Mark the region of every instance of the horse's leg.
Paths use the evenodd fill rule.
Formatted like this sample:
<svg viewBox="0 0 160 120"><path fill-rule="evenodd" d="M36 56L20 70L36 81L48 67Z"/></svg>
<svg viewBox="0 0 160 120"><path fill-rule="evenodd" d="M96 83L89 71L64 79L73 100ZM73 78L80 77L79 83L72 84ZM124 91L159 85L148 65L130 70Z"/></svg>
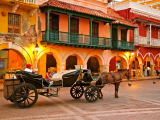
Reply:
<svg viewBox="0 0 160 120"><path fill-rule="evenodd" d="M103 94L101 90L103 88L99 89L99 99L103 99Z"/></svg>
<svg viewBox="0 0 160 120"><path fill-rule="evenodd" d="M120 83L118 82L116 83L115 84L115 98L119 98L118 93L118 91Z"/></svg>

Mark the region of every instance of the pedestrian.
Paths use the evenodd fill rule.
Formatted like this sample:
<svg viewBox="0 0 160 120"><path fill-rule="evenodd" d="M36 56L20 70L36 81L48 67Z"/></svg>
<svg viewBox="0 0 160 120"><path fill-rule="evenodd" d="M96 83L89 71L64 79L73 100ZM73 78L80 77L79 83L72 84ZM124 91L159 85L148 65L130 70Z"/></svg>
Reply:
<svg viewBox="0 0 160 120"><path fill-rule="evenodd" d="M150 67L148 65L147 70L147 76L149 76L150 71Z"/></svg>
<svg viewBox="0 0 160 120"><path fill-rule="evenodd" d="M143 67L143 76L145 76L145 64Z"/></svg>
<svg viewBox="0 0 160 120"><path fill-rule="evenodd" d="M51 72L49 67L48 70L46 73L45 79L46 79L50 82L51 82L50 78L52 77Z"/></svg>
<svg viewBox="0 0 160 120"><path fill-rule="evenodd" d="M54 67L50 67L51 75L52 77L55 73L56 75L56 68Z"/></svg>

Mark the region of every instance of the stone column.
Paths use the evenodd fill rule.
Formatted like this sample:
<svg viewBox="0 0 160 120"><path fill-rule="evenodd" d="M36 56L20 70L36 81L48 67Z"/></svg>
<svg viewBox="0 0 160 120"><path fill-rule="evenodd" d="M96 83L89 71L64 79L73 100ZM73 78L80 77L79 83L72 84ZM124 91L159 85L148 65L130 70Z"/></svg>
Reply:
<svg viewBox="0 0 160 120"><path fill-rule="evenodd" d="M140 64L140 77L143 77L143 64Z"/></svg>
<svg viewBox="0 0 160 120"><path fill-rule="evenodd" d="M99 66L100 70L100 74L102 72L106 72L106 65L101 65Z"/></svg>
<svg viewBox="0 0 160 120"><path fill-rule="evenodd" d="M87 69L87 64L85 64L84 63L83 68Z"/></svg>
<svg viewBox="0 0 160 120"><path fill-rule="evenodd" d="M109 66L111 65L106 65L106 72L109 72Z"/></svg>
<svg viewBox="0 0 160 120"><path fill-rule="evenodd" d="M155 76L154 71L154 67L155 65L154 64L149 66L151 66L151 76Z"/></svg>

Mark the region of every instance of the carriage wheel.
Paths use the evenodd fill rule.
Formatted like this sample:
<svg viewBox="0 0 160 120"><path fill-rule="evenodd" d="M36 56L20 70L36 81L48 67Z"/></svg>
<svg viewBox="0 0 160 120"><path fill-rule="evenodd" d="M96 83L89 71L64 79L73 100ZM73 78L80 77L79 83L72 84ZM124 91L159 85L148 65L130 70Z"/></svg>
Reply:
<svg viewBox="0 0 160 120"><path fill-rule="evenodd" d="M80 85L75 84L70 90L70 93L73 98L78 99L82 97L84 92L84 90L82 86Z"/></svg>
<svg viewBox="0 0 160 120"><path fill-rule="evenodd" d="M94 102L98 100L99 96L99 91L97 87L98 86L96 86L90 85L92 86L88 86L85 91L85 97L88 102Z"/></svg>
<svg viewBox="0 0 160 120"><path fill-rule="evenodd" d="M31 84L27 83L23 83L25 84L22 84L16 87L14 91L12 97L13 95L13 101L18 107L23 108L28 108L34 105L36 102L38 98L38 95L36 87Z"/></svg>

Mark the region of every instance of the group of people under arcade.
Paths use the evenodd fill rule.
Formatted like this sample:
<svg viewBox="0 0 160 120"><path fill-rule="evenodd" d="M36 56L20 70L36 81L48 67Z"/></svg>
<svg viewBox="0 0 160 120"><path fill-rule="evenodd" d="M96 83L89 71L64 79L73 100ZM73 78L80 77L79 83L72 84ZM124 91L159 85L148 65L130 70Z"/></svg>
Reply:
<svg viewBox="0 0 160 120"><path fill-rule="evenodd" d="M151 74L151 70L150 66L145 66L144 64L143 69L143 75L146 76L150 76ZM160 67L156 66L154 70L154 74L158 76L159 76L160 72ZM146 75L146 73L147 73L147 74Z"/></svg>

